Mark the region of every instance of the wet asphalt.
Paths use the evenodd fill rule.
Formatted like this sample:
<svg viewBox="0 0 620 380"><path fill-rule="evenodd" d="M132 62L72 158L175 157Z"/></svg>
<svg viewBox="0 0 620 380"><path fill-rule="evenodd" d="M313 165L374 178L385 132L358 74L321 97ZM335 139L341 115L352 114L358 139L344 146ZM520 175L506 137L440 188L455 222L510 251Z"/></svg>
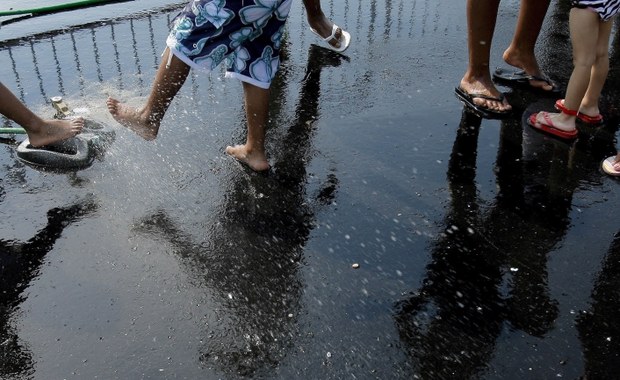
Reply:
<svg viewBox="0 0 620 380"><path fill-rule="evenodd" d="M293 4L280 74L274 83L267 146L272 169L268 175L253 174L223 153L224 146L244 141L244 116L239 83L218 73L192 73L164 119L157 140L148 143L117 124L108 116L104 102L108 94L138 106L147 96L171 20L182 2L139 0L18 21L0 26L0 79L37 113L52 116L49 98L60 94L71 107L88 109L90 118L115 128L115 141L86 170L47 172L20 162L15 151L23 136L4 136L0 142L0 378L5 379L235 379L239 378L394 379L614 379L620 371L620 332L618 328L620 243L614 213L620 203L619 183L599 171L600 161L616 152L620 71L615 28L610 49L611 69L601 106L607 121L602 127L579 126L580 138L571 144L540 134L523 121L533 111L552 110L556 98L521 88L502 87L516 112L505 120L485 120L465 111L453 92L464 72L467 60L465 1L323 1L324 12L352 34L352 44L343 56L321 48L308 28L300 1ZM552 2L537 49L541 65L549 76L564 88L572 68L567 24L568 1ZM492 50L492 67L504 66L500 56L514 30L519 1L503 0Z"/></svg>

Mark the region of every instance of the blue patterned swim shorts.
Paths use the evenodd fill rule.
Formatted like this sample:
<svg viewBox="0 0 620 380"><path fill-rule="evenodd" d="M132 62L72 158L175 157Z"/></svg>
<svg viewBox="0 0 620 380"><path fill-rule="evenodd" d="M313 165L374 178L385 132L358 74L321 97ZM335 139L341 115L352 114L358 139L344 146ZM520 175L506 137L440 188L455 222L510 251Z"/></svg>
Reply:
<svg viewBox="0 0 620 380"><path fill-rule="evenodd" d="M293 0L191 0L174 19L172 29L167 39L167 45L172 53L192 68L212 71L225 59L227 67L227 77L235 77L243 81L265 89L269 88L271 82L278 70L280 62L279 53L285 24Z"/></svg>

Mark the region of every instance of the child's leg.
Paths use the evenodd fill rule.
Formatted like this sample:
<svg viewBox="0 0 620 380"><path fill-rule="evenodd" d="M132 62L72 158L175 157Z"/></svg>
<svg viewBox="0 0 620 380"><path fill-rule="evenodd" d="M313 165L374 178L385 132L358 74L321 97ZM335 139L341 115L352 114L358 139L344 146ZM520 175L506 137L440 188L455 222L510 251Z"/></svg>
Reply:
<svg viewBox="0 0 620 380"><path fill-rule="evenodd" d="M589 85L580 106L579 111L587 115L593 116L600 114L599 105L599 101L601 93L609 71L609 41L614 19L599 23L599 32L596 53L596 60L591 70Z"/></svg>
<svg viewBox="0 0 620 380"><path fill-rule="evenodd" d="M18 124L26 130L31 145L37 147L52 144L75 136L82 131L84 124L83 118L77 118L69 120L63 120L51 119L45 120L36 115L28 108L6 87L0 82L0 113Z"/></svg>
<svg viewBox="0 0 620 380"><path fill-rule="evenodd" d="M590 10L577 8L572 8L570 12L569 23L570 34L572 43L574 67L567 88L566 95L564 101L564 107L570 110L578 110L588 87L590 80L590 73L596 60L600 20L597 13ZM549 125L557 129L568 131L572 131L576 129L576 114L539 112L536 121L539 123Z"/></svg>
<svg viewBox="0 0 620 380"><path fill-rule="evenodd" d="M576 8L572 8L570 12L569 25L573 51L573 60L574 68L568 83L564 104L568 109L577 110L581 104L590 82L590 76L592 68L596 61L599 38L600 20L598 14L591 10Z"/></svg>
<svg viewBox="0 0 620 380"><path fill-rule="evenodd" d="M183 85L190 70L189 66L173 55L170 60L170 66L166 67L171 53L169 49L167 48L154 79L149 97L145 105L141 109L136 109L120 102L112 98L108 98L107 103L108 110L118 122L132 130L145 139L152 140L156 138L160 124L171 102Z"/></svg>
<svg viewBox="0 0 620 380"><path fill-rule="evenodd" d="M245 107L248 129L246 142L244 145L228 146L226 149L226 153L234 157L256 171L263 171L269 169L270 166L265 155L265 130L268 119L269 110L270 90L261 88L243 81Z"/></svg>

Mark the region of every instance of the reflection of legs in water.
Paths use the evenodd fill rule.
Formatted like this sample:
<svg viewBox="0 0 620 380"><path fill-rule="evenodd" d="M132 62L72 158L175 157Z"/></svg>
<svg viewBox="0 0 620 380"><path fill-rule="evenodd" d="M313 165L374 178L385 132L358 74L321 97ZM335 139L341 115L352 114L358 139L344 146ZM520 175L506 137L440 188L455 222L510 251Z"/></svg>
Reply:
<svg viewBox="0 0 620 380"><path fill-rule="evenodd" d="M481 224L481 215L475 180L477 143L480 119L464 111L449 163L448 178L451 194L451 202L444 223L446 228L432 247L432 256L422 288L412 296L397 304L395 318L401 340L405 343L415 366L419 371L420 378L453 378L458 372L458 378L476 378L486 367L493 354L496 339L499 335L504 317L504 308L499 289L502 279L501 265L502 255L485 234L484 228Z"/></svg>
<svg viewBox="0 0 620 380"><path fill-rule="evenodd" d="M308 53L308 59L306 67L306 73L303 80L295 113L296 117L283 140L285 143L280 151L274 166L277 170L280 185L295 193L307 191L302 187L306 185L306 168L311 159L312 147L312 139L317 129L314 124L318 117L319 103L320 99L321 73L324 68L331 67L336 67L349 59L344 56L316 46L310 45ZM319 203L327 206L333 202L339 181L335 173L330 173L325 181L317 192L316 197Z"/></svg>
<svg viewBox="0 0 620 380"><path fill-rule="evenodd" d="M501 273L498 262L492 258L499 252L487 242L485 237L470 229L477 226L470 224L461 224L448 216L445 221L452 224L432 248L432 261L427 268L427 276L421 289L414 295L396 305L395 319L400 338L405 345L414 367L419 368L420 379L474 379L487 368L489 362L492 358L497 338L500 334L504 317L504 308L499 289L501 282Z"/></svg>
<svg viewBox="0 0 620 380"><path fill-rule="evenodd" d="M289 352L292 337L297 335L296 320L287 314L299 315L302 286L298 274L298 261L311 228L312 210L305 206L303 193L288 191L264 176L240 176L240 183L234 183L221 212L209 229L208 234L197 239L184 230L163 210L146 216L136 223L133 232L151 235L155 239L169 242L190 282L203 290L204 294L200 299L208 306L197 310L205 313L200 322L206 323L199 359L205 366L213 367L233 378L241 377L256 378L269 371ZM258 201L248 188L270 195ZM261 207L256 207L256 202L260 202Z"/></svg>
<svg viewBox="0 0 620 380"><path fill-rule="evenodd" d="M541 336L551 329L558 314L557 302L550 297L547 281L546 256L566 232L573 185L567 172L568 149L555 152L555 160L548 160L543 157L548 147L544 147L535 157L536 166L530 167L522 152L523 130L512 121L506 121L502 128L500 145L496 167L498 194L488 209L482 208L475 180L479 119L466 113L461 121L448 166L448 177L451 201L445 220L446 229L432 248L432 261L427 268L427 275L421 288L414 295L397 305L396 320L401 339L406 343L417 368L421 371L421 378L453 378L456 372L459 378L475 378L492 357L494 346L503 324L508 321L515 327L535 336ZM548 161L559 161L561 165L539 170ZM501 286L509 283L509 297L503 299Z"/></svg>
<svg viewBox="0 0 620 380"><path fill-rule="evenodd" d="M12 314L23 300L22 292L29 286L32 279L36 277L45 256L53 247L57 239L61 236L63 231L69 224L95 209L96 205L87 200L86 202L65 208L52 209L48 213L48 224L32 238L24 243L18 243L13 240L0 240L0 378L20 378L32 370L31 356L25 347L20 345L19 338L13 331L9 323Z"/></svg>
<svg viewBox="0 0 620 380"><path fill-rule="evenodd" d="M313 124L318 117L319 103L320 99L321 73L324 68L338 66L348 59L344 56L316 46L309 46L308 57L305 74L295 112L296 117L283 140L285 142L276 161L275 166L280 174L303 181L305 177L305 169L309 159L308 155L310 148L309 144L314 134Z"/></svg>
<svg viewBox="0 0 620 380"><path fill-rule="evenodd" d="M209 309L204 317L210 323L206 334L215 335L217 339L204 338L206 343L200 350L200 361L233 377L259 377L271 371L289 352L292 337L297 335L296 318L289 317L288 312L296 316L301 308L302 285L298 270L300 258L309 235L313 228L316 203L308 202L306 168L312 157L312 138L316 128L307 122L316 121L320 96L320 71L327 66L335 66L342 61L341 55L315 46L310 48L307 75L303 82L294 121L286 135L281 139L284 143L280 149L274 149L274 162L278 169L274 176L234 176L233 181L227 184L226 202L220 206L216 219L209 227L207 235L200 235L200 241L193 240L191 234L181 230L164 210L144 217L136 223L135 231L152 235L156 239L164 239L174 246L172 250L178 256L192 282L204 288L205 298L209 299ZM329 185L320 189L319 201L328 201L333 198L338 180L331 174L327 181ZM275 82L273 94L287 93L276 87L281 83ZM257 198L258 193L269 195Z"/></svg>
<svg viewBox="0 0 620 380"><path fill-rule="evenodd" d="M488 215L487 224L490 234L494 236L500 248L507 253L506 265L512 269L508 302L507 317L514 326L534 336L541 336L551 329L558 314L557 302L551 298L548 287L547 256L566 233L573 188L568 163L570 152L566 144L543 138L530 129L523 130L509 121L502 128L501 151L498 155L496 172L498 187L497 203Z"/></svg>
<svg viewBox="0 0 620 380"><path fill-rule="evenodd" d="M479 130L482 119L471 113L463 111L461 122L457 131L457 136L455 140L450 158L448 172L448 178L451 185L456 183L461 184L469 184L474 185L476 170L477 147Z"/></svg>
<svg viewBox="0 0 620 380"><path fill-rule="evenodd" d="M620 371L620 326L618 322L618 312L620 308L620 233L617 233L604 260L600 273L593 286L591 298L591 308L577 318L577 326L584 353L585 366L583 378L591 380L602 379L616 379Z"/></svg>

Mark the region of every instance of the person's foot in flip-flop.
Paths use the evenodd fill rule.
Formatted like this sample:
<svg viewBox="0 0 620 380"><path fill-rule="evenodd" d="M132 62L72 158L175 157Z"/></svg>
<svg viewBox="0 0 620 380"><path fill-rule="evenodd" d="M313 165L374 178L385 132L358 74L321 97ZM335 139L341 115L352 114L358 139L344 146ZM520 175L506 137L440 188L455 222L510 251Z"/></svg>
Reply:
<svg viewBox="0 0 620 380"><path fill-rule="evenodd" d="M552 113L543 111L530 115L527 121L529 125L537 129L564 139L574 139L578 133L575 124L575 118L564 113Z"/></svg>
<svg viewBox="0 0 620 380"><path fill-rule="evenodd" d="M497 90L490 79L486 80L474 78L470 78L466 75L461 81L458 88L461 92L470 96L471 102L480 109L488 111L495 114L506 114L512 111L512 107L501 92Z"/></svg>
<svg viewBox="0 0 620 380"><path fill-rule="evenodd" d="M505 51L503 54L503 58L506 63L518 70L522 70L527 77L530 86L533 88L551 92L556 92L558 89L557 85L550 80L541 70L535 56L531 54L525 54L510 46Z"/></svg>
<svg viewBox="0 0 620 380"><path fill-rule="evenodd" d="M601 166L603 171L607 174L611 176L618 177L620 177L620 154L616 154L618 155L608 157L602 162Z"/></svg>
<svg viewBox="0 0 620 380"><path fill-rule="evenodd" d="M326 47L337 52L344 52L349 47L350 41L350 34L332 22L326 17L323 15L320 17L309 17L308 22L310 26L310 30L320 38L324 42Z"/></svg>
<svg viewBox="0 0 620 380"><path fill-rule="evenodd" d="M594 125L600 125L604 123L604 119L599 110L598 103L592 106L585 104L583 100L576 115L577 119L587 124ZM564 105L564 99L558 99L555 104L555 108L560 111L565 112L569 112Z"/></svg>

